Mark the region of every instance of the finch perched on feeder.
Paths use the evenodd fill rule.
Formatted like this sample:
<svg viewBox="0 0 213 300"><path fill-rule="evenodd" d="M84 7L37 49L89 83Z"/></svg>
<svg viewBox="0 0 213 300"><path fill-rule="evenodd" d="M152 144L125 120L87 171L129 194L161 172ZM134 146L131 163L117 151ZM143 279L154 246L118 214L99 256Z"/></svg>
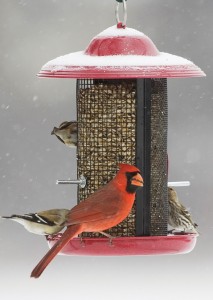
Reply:
<svg viewBox="0 0 213 300"><path fill-rule="evenodd" d="M76 147L77 145L77 122L75 121L71 121L69 122L65 121L60 124L59 128L55 127L53 129L51 133L51 135L55 135L60 141L69 147Z"/></svg>
<svg viewBox="0 0 213 300"><path fill-rule="evenodd" d="M10 216L3 216L0 218L9 219L15 221L21 224L25 227L25 229L32 233L40 235L50 235L55 234L59 232L65 227L65 223L67 215L68 215L69 211L68 209L52 209L50 210L43 211L36 213L32 213L21 215L14 214Z"/></svg>
<svg viewBox="0 0 213 300"><path fill-rule="evenodd" d="M186 233L198 233L196 229L195 229L198 225L194 223L189 212L180 202L178 198L177 192L172 187L168 187L168 193L169 213L169 217L168 222L170 226L174 228L172 232L175 230L182 231Z"/></svg>
<svg viewBox="0 0 213 300"><path fill-rule="evenodd" d="M101 232L118 224L126 218L130 212L134 202L136 190L143 185L143 180L141 175L139 169L134 166L125 164L120 164L120 169L114 178L107 184L89 196L88 198L72 208L68 215L66 224L67 228L63 233L61 237L47 253L38 264L31 273L31 277L38 278L53 259L68 242L82 232Z"/></svg>

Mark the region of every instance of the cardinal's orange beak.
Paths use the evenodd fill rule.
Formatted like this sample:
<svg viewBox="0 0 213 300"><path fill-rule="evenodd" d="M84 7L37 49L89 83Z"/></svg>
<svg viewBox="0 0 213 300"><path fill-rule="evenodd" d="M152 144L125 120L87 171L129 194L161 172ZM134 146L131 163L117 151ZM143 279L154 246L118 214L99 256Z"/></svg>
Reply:
<svg viewBox="0 0 213 300"><path fill-rule="evenodd" d="M143 185L143 180L142 176L138 173L136 175L131 178L131 184L137 186L142 187Z"/></svg>

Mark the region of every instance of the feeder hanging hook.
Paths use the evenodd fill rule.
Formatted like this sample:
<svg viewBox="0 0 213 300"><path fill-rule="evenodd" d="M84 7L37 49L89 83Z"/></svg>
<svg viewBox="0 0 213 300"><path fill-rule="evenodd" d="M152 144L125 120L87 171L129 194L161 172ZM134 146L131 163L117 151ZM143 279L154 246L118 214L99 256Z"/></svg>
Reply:
<svg viewBox="0 0 213 300"><path fill-rule="evenodd" d="M115 12L117 24L117 28L123 28L123 30L126 26L127 16L127 6L126 1L128 0L116 0L117 3L116 4ZM123 3L123 22L120 21L119 14L119 4L122 3Z"/></svg>

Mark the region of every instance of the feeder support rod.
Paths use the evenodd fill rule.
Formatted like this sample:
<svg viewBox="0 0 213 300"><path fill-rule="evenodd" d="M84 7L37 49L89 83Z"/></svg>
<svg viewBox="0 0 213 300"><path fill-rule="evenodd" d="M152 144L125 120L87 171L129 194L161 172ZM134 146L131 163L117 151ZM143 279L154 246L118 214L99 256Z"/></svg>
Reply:
<svg viewBox="0 0 213 300"><path fill-rule="evenodd" d="M186 186L190 186L190 182L188 181L181 181L177 182L168 182L168 187L177 187Z"/></svg>
<svg viewBox="0 0 213 300"><path fill-rule="evenodd" d="M75 180L58 180L57 179L56 184L79 184L80 187L83 188L86 186L86 178L82 175L80 175L79 179Z"/></svg>

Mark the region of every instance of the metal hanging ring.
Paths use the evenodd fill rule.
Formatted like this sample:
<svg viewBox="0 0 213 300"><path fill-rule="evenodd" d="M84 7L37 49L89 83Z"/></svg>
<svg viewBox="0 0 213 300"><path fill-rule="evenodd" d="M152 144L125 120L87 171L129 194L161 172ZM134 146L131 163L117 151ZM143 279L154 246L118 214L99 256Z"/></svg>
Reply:
<svg viewBox="0 0 213 300"><path fill-rule="evenodd" d="M126 27L127 17L127 6L126 1L128 0L122 0L120 1L116 0L117 4L116 2L115 14L117 23L117 28L124 28ZM123 3L123 20L121 23L119 16L119 5L122 1Z"/></svg>

